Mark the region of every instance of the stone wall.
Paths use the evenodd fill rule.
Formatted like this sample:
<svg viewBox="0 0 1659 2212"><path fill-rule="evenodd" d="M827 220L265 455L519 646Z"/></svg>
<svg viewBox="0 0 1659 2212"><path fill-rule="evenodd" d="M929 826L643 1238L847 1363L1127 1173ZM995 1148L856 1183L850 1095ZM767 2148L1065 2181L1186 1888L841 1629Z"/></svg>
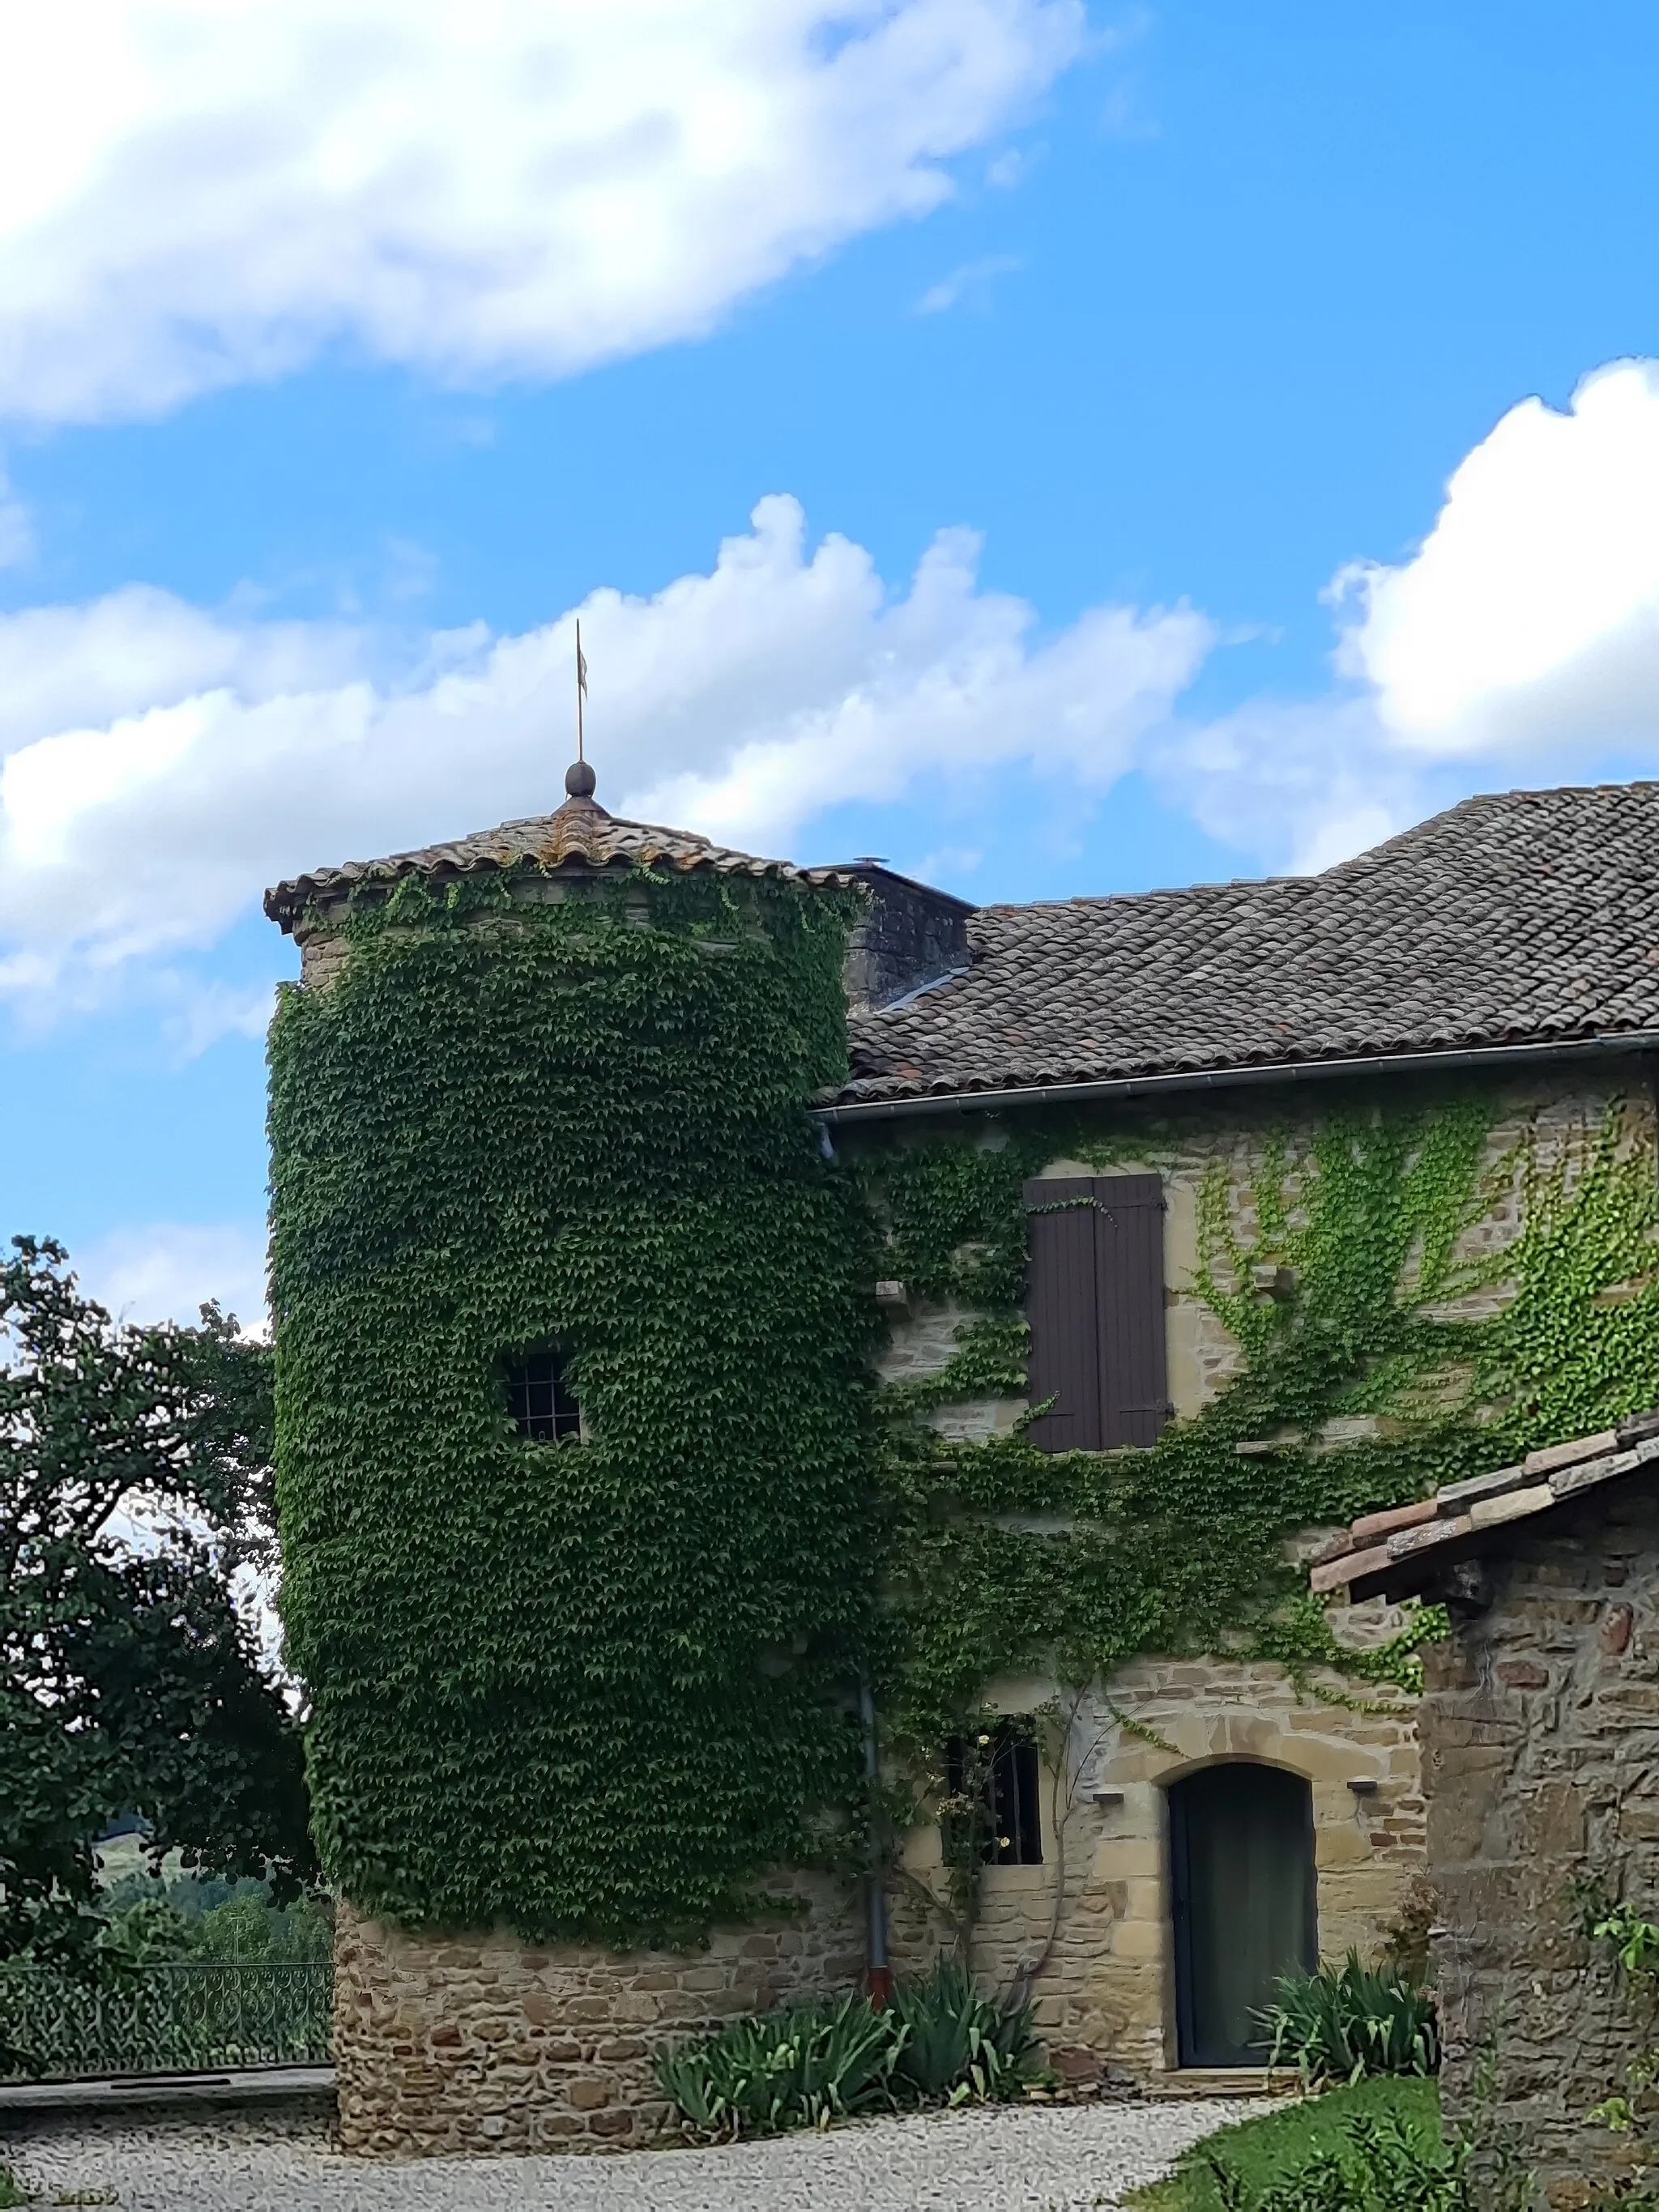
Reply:
<svg viewBox="0 0 1659 2212"><path fill-rule="evenodd" d="M297 925L293 934L301 953L301 981L307 989L321 991L330 987L343 970L350 954L350 942L343 934L319 926L303 923Z"/></svg>
<svg viewBox="0 0 1659 2212"><path fill-rule="evenodd" d="M866 909L850 932L842 977L850 1007L878 1008L971 964L965 924L973 909L965 902L867 861L853 867L871 896Z"/></svg>
<svg viewBox="0 0 1659 2212"><path fill-rule="evenodd" d="M1651 1911L1659 1901L1659 1499L1638 1476L1602 1504L1558 1514L1504 1559L1488 1562L1494 1603L1426 1656L1429 1681L1419 1714L1427 1793L1430 1875L1440 1899L1436 1962L1447 2047L1443 2085L1449 2112L1468 2118L1482 2048L1492 2049L1498 2104L1489 2119L1526 2145L1552 2208L1580 2207L1628 2160L1630 2141L1586 2125L1584 2116L1622 2081L1634 2043L1631 2021L1607 1968L1577 1931L1569 1885L1590 1869Z"/></svg>
<svg viewBox="0 0 1659 2212"><path fill-rule="evenodd" d="M1043 1772L1042 1865L987 1868L971 1963L987 1989L1028 1988L1053 2061L1078 2081L1115 2066L1155 2081L1175 2069L1164 1789L1180 1775L1217 1758L1259 1759L1307 1776L1313 1789L1321 1947L1374 1948L1424 1856L1414 1735L1408 1709L1364 1717L1309 1697L1274 1667L1143 1662L1113 1683L1110 1706L1094 1695L1075 1700L1063 1756ZM347 2151L379 2156L628 2148L652 2140L666 2115L648 2064L655 2048L803 1992L833 1995L860 1983L866 1961L861 1900L851 1887L798 1877L802 1914L716 1933L706 1951L619 1954L586 1947L532 1948L507 1933L437 1936L389 1929L341 1906L337 1936L336 2033L340 2142ZM902 1879L890 1889L893 1965L901 1974L924 1974L939 1954L946 1927L921 1896L940 1887L938 1832L915 1831ZM1056 1694L1053 1685L1006 1683L992 1693L1008 1710L1028 1709ZM1164 1752L1121 1726L1111 1706L1174 1747ZM1375 1793L1356 1796L1353 1778L1375 1781Z"/></svg>
<svg viewBox="0 0 1659 2212"><path fill-rule="evenodd" d="M1279 1668L1209 1660L1175 1663L1147 1659L1079 1706L1073 1725L1069 1783L1044 1783L1045 1865L988 1869L974 1959L982 1975L1007 1989L1042 1959L1033 1984L1039 2020L1066 2067L1081 2074L1103 2055L1150 2079L1175 2067L1172 1937L1170 1922L1166 1788L1191 1767L1223 1758L1257 1759L1305 1776L1312 1787L1321 1954L1374 1952L1425 1862L1425 1825L1413 1705L1386 1698L1387 1711L1359 1714L1297 1690ZM1165 1284L1171 1396L1177 1418L1191 1418L1241 1369L1243 1353L1197 1287L1199 1188L1217 1164L1224 1168L1232 1226L1246 1245L1255 1231L1253 1185L1271 1132L1293 1160L1316 1133L1320 1102L1304 1097L1287 1127L1284 1099L1243 1093L1194 1106L1100 1120L1120 1154L1111 1171L1158 1171L1166 1190ZM1596 1127L1618 1085L1570 1074L1520 1082L1503 1095L1486 1153L1495 1167L1531 1132L1541 1166ZM920 1379L945 1366L965 1311L908 1297L893 1304L882 1372L888 1380ZM1520 1226L1521 1189L1514 1179L1460 1240L1460 1257L1474 1260L1502 1248ZM1024 1400L988 1399L944 1408L934 1418L945 1433L978 1437L1010 1426L1027 1410ZM910 1889L896 1900L896 1955L901 1969L923 1960L936 1938ZM1338 1616L1338 1635L1352 1643L1374 1642L1399 1625L1399 1616L1373 1604ZM1033 1710L1056 1697L1052 1683L997 1685L990 1701L1009 1711ZM909 1872L921 1884L939 1881L938 1834L924 1828L912 1840ZM1632 1084L1632 1143L1654 1143L1650 1093ZM1172 1747L1162 1750L1118 1725L1112 1705ZM1096 1172L1088 1161L1057 1158L1042 1172L1054 1176ZM1498 1288L1463 1302L1464 1313L1488 1311L1504 1295ZM1002 1142L998 1125L988 1122L981 1143ZM1095 1791L1116 1790L1121 1801L1097 1804Z"/></svg>
<svg viewBox="0 0 1659 2212"><path fill-rule="evenodd" d="M1297 1689L1280 1668L1208 1661L1143 1662L1126 1670L1110 1685L1110 1698L1067 1698L1049 1684L999 1684L993 1701L1008 1710L1031 1710L1054 1698L1071 1719L1063 1754L1044 1773L1042 1794L1043 1864L988 1868L971 1957L982 1980L1003 1991L1029 1982L1038 2023L1060 2070L1080 2080L1110 2063L1155 2084L1176 2068L1166 1789L1193 1768L1225 1759L1261 1761L1306 1777L1313 1799L1319 1942L1323 1955L1374 1949L1399 1914L1407 1885L1424 1867L1424 1818L1413 1705L1389 1694L1383 1712L1360 1714ZM894 1893L894 1961L902 1972L923 1967L939 1939L939 1919L921 1911L908 1884ZM916 1831L907 1864L914 1881L937 1887L941 1875L937 1829Z"/></svg>
<svg viewBox="0 0 1659 2212"><path fill-rule="evenodd" d="M793 1881L801 1912L716 1933L706 1950L620 1954L589 1947L534 1948L501 1930L484 1936L418 1936L361 1917L343 1903L337 1926L335 2021L339 2145L349 2152L382 2156L626 2149L650 2142L667 2115L648 2063L659 2045L712 2029L731 2015L769 2008L798 1992L835 1993L853 1986L863 1971L863 1927L852 1895L830 1882Z"/></svg>
<svg viewBox="0 0 1659 2212"><path fill-rule="evenodd" d="M1283 1143L1291 1161L1312 1142L1320 1124L1320 1099L1303 1093L1292 1116L1283 1095L1238 1090L1191 1106L1100 1113L1100 1136L1114 1147L1114 1165L1103 1170L1084 1160L1057 1157L1041 1171L1050 1177L1108 1172L1157 1172L1164 1180L1167 1206L1165 1241L1166 1328L1171 1401L1177 1419L1193 1416L1242 1369L1243 1352L1198 1291L1198 1197L1205 1179L1218 1164L1224 1170L1230 1223L1242 1243L1249 1244L1256 1231L1253 1178L1260 1172L1268 1140ZM1654 1091L1642 1069L1613 1067L1600 1080L1571 1071L1514 1082L1499 1091L1486 1149L1486 1167L1497 1168L1528 1134L1534 1139L1537 1165L1547 1171L1572 1145L1596 1131L1613 1097L1628 1101L1630 1143L1653 1150L1659 1146ZM955 1330L972 1316L959 1308L908 1296L896 1285L879 1372L888 1381L919 1379L940 1370L955 1350ZM1458 1260L1483 1259L1512 1240L1520 1225L1523 1195L1519 1177L1511 1177L1484 1218L1466 1226L1455 1248ZM973 1437L1008 1425L1027 1409L1023 1400L988 1400L943 1409L937 1422L947 1432ZM1499 1306L1506 1292L1498 1284L1443 1310L1474 1318ZM986 1116L978 1141L989 1149L1006 1144L1007 1116ZM910 1123L876 1141L933 1141L938 1132ZM1417 1093L1401 1081L1395 1087L1403 1104Z"/></svg>

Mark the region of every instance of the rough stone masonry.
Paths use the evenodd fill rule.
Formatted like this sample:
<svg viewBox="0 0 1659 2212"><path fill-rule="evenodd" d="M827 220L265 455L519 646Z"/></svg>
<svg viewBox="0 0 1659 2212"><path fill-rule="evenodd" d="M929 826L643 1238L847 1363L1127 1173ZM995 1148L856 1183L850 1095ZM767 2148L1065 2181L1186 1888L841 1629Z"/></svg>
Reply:
<svg viewBox="0 0 1659 2212"><path fill-rule="evenodd" d="M651 2069L650 2053L663 2044L711 2030L735 2014L769 2008L795 1994L849 1989L862 1971L861 1930L849 1903L832 1883L795 1877L797 1911L750 1927L715 1931L706 1951L616 1953L589 1946L532 1947L507 1931L452 1936L396 1930L357 1915L342 1900L337 1928L336 2027L339 2145L347 2151L383 2156L624 2149L649 2143L669 2114Z"/></svg>
<svg viewBox="0 0 1659 2212"><path fill-rule="evenodd" d="M1536 2167L1546 2202L1558 2212L1584 2205L1630 2166L1636 2147L1586 2118L1605 2096L1625 2087L1624 2069L1639 2039L1625 1992L1581 1932L1574 1887L1590 1875L1650 1911L1659 1897L1659 1500L1649 1470L1510 1535L1502 1554L1486 1559L1492 1605L1425 1654L1426 1688L1419 1718L1427 1798L1430 1874L1438 1893L1437 1975L1446 2047L1443 2087L1449 2117L1474 2118L1478 2076L1486 2054L1496 2098L1485 2122L1512 2135Z"/></svg>

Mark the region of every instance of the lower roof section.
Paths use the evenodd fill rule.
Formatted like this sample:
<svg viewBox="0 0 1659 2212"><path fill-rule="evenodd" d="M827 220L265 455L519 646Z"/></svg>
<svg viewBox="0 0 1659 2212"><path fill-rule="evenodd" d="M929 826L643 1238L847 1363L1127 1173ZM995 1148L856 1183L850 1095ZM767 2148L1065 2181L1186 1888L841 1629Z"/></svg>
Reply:
<svg viewBox="0 0 1659 2212"><path fill-rule="evenodd" d="M1450 1566L1500 1547L1517 1523L1537 1524L1558 1508L1659 1462L1659 1410L1630 1417L1612 1429L1534 1450L1523 1461L1450 1485L1425 1500L1360 1517L1328 1545L1310 1568L1310 1588L1316 1596L1342 1591L1355 1601L1379 1595L1398 1599L1433 1589Z"/></svg>

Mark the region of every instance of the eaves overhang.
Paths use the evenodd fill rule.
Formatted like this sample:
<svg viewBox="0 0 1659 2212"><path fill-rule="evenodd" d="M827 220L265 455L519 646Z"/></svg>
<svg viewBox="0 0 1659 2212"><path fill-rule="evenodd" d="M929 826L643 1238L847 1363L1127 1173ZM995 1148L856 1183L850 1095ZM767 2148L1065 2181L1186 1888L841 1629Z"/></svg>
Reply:
<svg viewBox="0 0 1659 2212"><path fill-rule="evenodd" d="M815 1119L829 1127L937 1115L1000 1112L1018 1107L1048 1106L1195 1093L1262 1085L1283 1085L1367 1076L1431 1074L1659 1054L1659 1028L1597 1033L1589 1036L1462 1048L1181 1070L1121 1077L831 1102L811 1109Z"/></svg>

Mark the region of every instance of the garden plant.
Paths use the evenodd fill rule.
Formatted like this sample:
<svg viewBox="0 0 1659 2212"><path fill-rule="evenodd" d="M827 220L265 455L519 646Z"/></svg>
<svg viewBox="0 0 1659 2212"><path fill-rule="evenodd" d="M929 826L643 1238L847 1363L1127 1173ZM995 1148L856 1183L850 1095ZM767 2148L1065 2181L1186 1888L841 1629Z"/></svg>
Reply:
<svg viewBox="0 0 1659 2212"><path fill-rule="evenodd" d="M886 2008L851 1995L834 2004L809 2002L732 2021L714 2034L656 2054L653 2065L659 2085L688 2129L714 2139L772 2134L903 2107L1012 2100L1047 2088L1052 2082L1033 2028L1030 2005L1005 2009L978 1994L966 1969L947 1960L925 1982L898 1985Z"/></svg>
<svg viewBox="0 0 1659 2212"><path fill-rule="evenodd" d="M1325 1962L1314 1972L1280 1978L1274 2003L1259 2015L1269 2048L1269 2068L1293 2063L1305 2087L1358 2081L1368 2075L1431 2075L1437 2071L1441 2049L1433 1996L1411 1972L1388 1961L1368 1966L1352 1948L1340 1966Z"/></svg>

